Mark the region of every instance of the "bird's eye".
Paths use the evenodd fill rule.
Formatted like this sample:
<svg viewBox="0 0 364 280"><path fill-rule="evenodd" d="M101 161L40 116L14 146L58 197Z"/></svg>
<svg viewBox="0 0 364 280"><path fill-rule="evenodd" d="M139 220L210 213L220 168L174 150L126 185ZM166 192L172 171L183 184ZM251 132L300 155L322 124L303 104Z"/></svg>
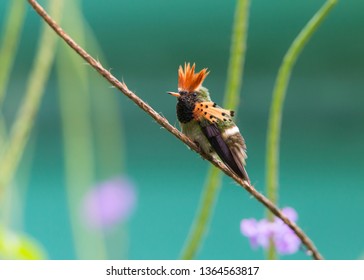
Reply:
<svg viewBox="0 0 364 280"><path fill-rule="evenodd" d="M194 91L193 96L196 97L197 95L196 91L195 93Z"/></svg>

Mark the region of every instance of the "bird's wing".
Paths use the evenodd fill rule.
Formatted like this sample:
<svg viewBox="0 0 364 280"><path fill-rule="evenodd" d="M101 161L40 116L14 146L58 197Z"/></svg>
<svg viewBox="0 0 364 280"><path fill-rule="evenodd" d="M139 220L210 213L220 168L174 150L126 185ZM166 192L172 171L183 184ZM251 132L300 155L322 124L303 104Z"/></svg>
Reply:
<svg viewBox="0 0 364 280"><path fill-rule="evenodd" d="M229 110L224 109L217 106L216 103L212 102L197 102L194 109L193 114L195 119L198 120L205 119L209 121L211 123L216 123L219 121L218 120L226 122L232 122L232 118L231 118L234 114L234 112Z"/></svg>
<svg viewBox="0 0 364 280"><path fill-rule="evenodd" d="M235 112L218 107L214 102L207 101L209 102L197 102L193 112L194 119L198 121L204 134L215 151L224 163L241 178L249 182L248 176L244 167L246 155L245 152L244 147L240 147L233 144L228 145L225 141L217 124L219 121L224 122L228 124L235 125L231 119ZM240 142L244 143L243 138Z"/></svg>

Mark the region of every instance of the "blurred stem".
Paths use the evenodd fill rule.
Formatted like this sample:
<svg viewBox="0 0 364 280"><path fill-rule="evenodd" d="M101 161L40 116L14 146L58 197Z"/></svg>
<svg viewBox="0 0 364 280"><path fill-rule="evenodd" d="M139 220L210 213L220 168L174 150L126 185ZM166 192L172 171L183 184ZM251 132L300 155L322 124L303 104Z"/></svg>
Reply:
<svg viewBox="0 0 364 280"><path fill-rule="evenodd" d="M73 238L76 255L78 259L107 259L107 253L103 233L100 231L92 231L87 229L80 219L80 206L83 198L94 182L95 166L95 162L91 106L90 85L90 77L87 68L76 54L63 43L60 47L57 58L57 70L59 85L59 98L63 133L64 151L65 173L70 219ZM70 0L66 2L66 9L68 12L68 16L64 23L64 28L72 31L84 46L87 42L85 33L84 20L79 7L79 1Z"/></svg>
<svg viewBox="0 0 364 280"><path fill-rule="evenodd" d="M0 63L1 61L0 70L0 107L2 105L10 75L13 64L19 41L19 37L23 25L25 10L25 0L12 0L10 2L9 11L6 13L7 17L5 21L4 28L0 34L4 34L2 38L2 44L0 47Z"/></svg>
<svg viewBox="0 0 364 280"><path fill-rule="evenodd" d="M199 248L201 247L204 235L207 230L208 224L210 220L221 185L221 172L215 166L210 166L208 172L205 185L198 212L196 214L195 219L185 246L182 253L182 259L187 260L194 259L196 255Z"/></svg>
<svg viewBox="0 0 364 280"><path fill-rule="evenodd" d="M238 0L236 5L234 22L230 53L230 57L228 69L227 80L223 105L224 108L228 108L237 112L239 104L240 96L239 94L242 82L242 78L246 47L247 31L249 8L249 0ZM197 214L185 247L182 254L182 259L194 259L199 248L201 247L204 235L207 229L210 218L212 215L216 200L218 196L221 185L221 173L219 169L211 165L209 169L199 209Z"/></svg>
<svg viewBox="0 0 364 280"><path fill-rule="evenodd" d="M96 176L99 181L101 181L125 174L125 148L124 125L122 113L118 95L108 93L104 94L108 85L105 81L98 78L98 72L90 71L89 74L93 84L91 97L94 110L92 115L93 119L93 123L95 144L95 157L97 165ZM125 223L116 228L114 232L105 238L105 249L108 254L108 258L113 259L127 259L129 250L128 236L129 232ZM84 24L86 37L89 43L88 48L91 53L95 53L100 61L106 61L93 30L85 20Z"/></svg>
<svg viewBox="0 0 364 280"><path fill-rule="evenodd" d="M279 69L273 93L272 101L270 110L267 137L266 164L266 178L267 196L276 206L278 202L278 176L279 154L279 146L282 118L283 106L287 88L293 67L298 57L308 41L321 23L329 13L337 2L336 0L328 0L311 19L298 35L295 39L285 55L282 63ZM273 245L271 242L267 255L267 259L276 259L276 253ZM267 218L272 221L275 217L271 212L267 211Z"/></svg>
<svg viewBox="0 0 364 280"><path fill-rule="evenodd" d="M37 52L32 70L30 74L25 95L11 131L9 139L5 144L3 152L0 161L0 201L4 198L3 195L6 189L9 185L15 173L22 155L37 114L41 99L43 95L45 84L48 79L51 67L53 63L57 38L49 28L45 25L43 25ZM55 19L59 19L62 13L62 1L50 1L50 12L54 17Z"/></svg>
<svg viewBox="0 0 364 280"><path fill-rule="evenodd" d="M27 147L22 156L21 161L17 169L20 175L16 177L16 180L12 186L13 187L7 188L7 193L5 197L3 217L4 217L3 224L9 228L24 228L24 218L25 214L26 202L27 193L29 185L29 180L31 176L32 164L35 152L37 136L35 132L28 140Z"/></svg>
<svg viewBox="0 0 364 280"><path fill-rule="evenodd" d="M119 96L115 94L106 93L108 86L104 80L98 78L98 73L93 71L88 71L89 78L92 85L91 94L91 105L93 109L92 116L93 131L96 171L95 177L100 181L108 180L112 177L119 176L125 174L125 141L123 131L123 126L122 109L118 100ZM107 252L107 257L111 259L127 259L129 248L127 224L124 224L117 227L112 234L108 234L104 242L105 252ZM87 39L87 46L91 53L95 53L100 61L106 61L95 35L84 19L85 34Z"/></svg>
<svg viewBox="0 0 364 280"><path fill-rule="evenodd" d="M92 82L93 82L92 92L95 93L91 95L92 105L95 109L92 114L93 118L95 145L95 155L97 166L97 178L103 180L107 179L118 174L122 174L125 170L125 141L123 133L123 123L120 102L118 102L118 95L112 94L104 94L105 88L108 85L102 80L98 79L98 74L95 72L90 72ZM100 61L106 61L95 35L85 20L84 25L85 33L90 51L97 54Z"/></svg>
<svg viewBox="0 0 364 280"><path fill-rule="evenodd" d="M7 136L7 132L6 125L3 114L2 107L3 100L5 96L5 91L7 87L15 56L19 41L19 36L21 32L21 28L23 24L24 19L25 7L25 1L13 0L9 4L9 9L6 14L7 16L5 20L4 27L0 34L4 34L1 39L2 43L0 47L0 115L0 155L5 144Z"/></svg>

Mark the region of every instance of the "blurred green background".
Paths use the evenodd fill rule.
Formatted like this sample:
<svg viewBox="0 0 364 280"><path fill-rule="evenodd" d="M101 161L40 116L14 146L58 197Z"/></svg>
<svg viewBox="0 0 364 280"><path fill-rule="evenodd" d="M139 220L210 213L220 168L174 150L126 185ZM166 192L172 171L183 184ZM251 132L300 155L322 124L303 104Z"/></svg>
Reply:
<svg viewBox="0 0 364 280"><path fill-rule="evenodd" d="M364 16L364 1L341 0L308 44L299 58L289 85L283 118L280 163L280 207L293 206L299 214L298 223L327 259L359 259L364 251L364 187ZM80 9L100 48L95 48L87 37L83 39L87 49L143 99L178 127L175 112L176 99L164 93L177 88L177 67L186 61L195 62L198 70L208 66L210 73L205 83L216 102L221 104L224 92L235 1L161 1L103 1L90 0L80 2ZM104 137L112 137L121 126L123 141L108 146L108 165L96 168L94 182L123 173L134 181L138 194L137 207L127 223L106 235L111 258L152 259L175 259L179 257L197 209L208 166L206 162L158 125L128 99L110 86L79 58L75 61L88 70L90 80L98 85L88 88L94 105L91 115L106 116L101 124ZM64 149L59 104L57 66L53 66L36 123L15 181L23 198L13 204L15 222L13 227L21 229L42 244L51 259L77 259L72 238L66 189ZM248 156L247 169L252 182L258 190L265 192L265 149L268 114L275 78L284 54L295 37L324 1L281 0L277 1L251 0L246 60L240 106L237 122L247 142ZM260 259L264 257L262 250L252 250L247 239L241 235L239 228L241 219L251 217L262 218L266 210L226 176L206 239L198 255L198 259ZM43 22L27 4L25 23L3 110L7 123L11 124L25 90L25 84L31 68ZM65 4L61 26L81 45L73 12ZM111 96L119 110L110 118L108 106L103 103L103 96ZM79 80L71 74L67 87L76 96ZM2 0L0 4L0 31L9 2ZM307 259L302 251L285 259ZM113 156L122 156L122 165L115 163ZM74 137L81 137L79 130L75 128ZM64 46L64 42L59 42L57 52ZM74 106L82 107L75 97ZM77 114L74 118L77 128Z"/></svg>

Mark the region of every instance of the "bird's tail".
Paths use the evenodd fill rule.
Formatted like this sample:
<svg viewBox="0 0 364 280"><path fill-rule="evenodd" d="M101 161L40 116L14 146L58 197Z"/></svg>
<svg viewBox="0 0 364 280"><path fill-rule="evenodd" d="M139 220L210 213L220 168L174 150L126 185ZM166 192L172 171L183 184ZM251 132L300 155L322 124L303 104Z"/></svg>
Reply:
<svg viewBox="0 0 364 280"><path fill-rule="evenodd" d="M234 160L235 165L229 166L232 171L242 179L248 182L250 186L250 180L245 168L245 160L247 157L245 152L244 149L243 149L239 147L234 147L230 149Z"/></svg>

